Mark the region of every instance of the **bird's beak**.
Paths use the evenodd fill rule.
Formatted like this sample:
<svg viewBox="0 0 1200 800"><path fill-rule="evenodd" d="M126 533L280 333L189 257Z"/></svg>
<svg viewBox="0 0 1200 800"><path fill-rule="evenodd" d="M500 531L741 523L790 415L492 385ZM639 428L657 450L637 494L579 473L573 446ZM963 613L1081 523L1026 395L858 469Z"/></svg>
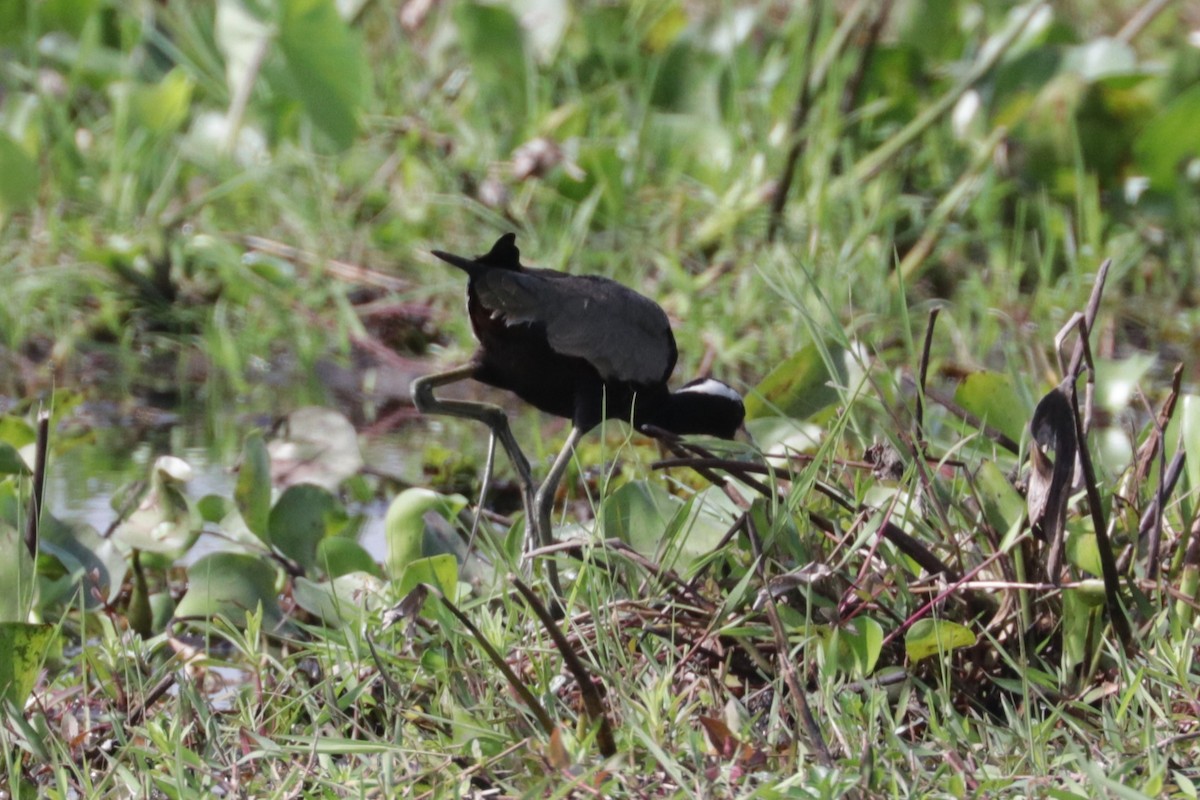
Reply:
<svg viewBox="0 0 1200 800"><path fill-rule="evenodd" d="M461 269L467 270L475 265L477 259L469 259L464 257L438 250L432 250L432 254L438 258Z"/></svg>

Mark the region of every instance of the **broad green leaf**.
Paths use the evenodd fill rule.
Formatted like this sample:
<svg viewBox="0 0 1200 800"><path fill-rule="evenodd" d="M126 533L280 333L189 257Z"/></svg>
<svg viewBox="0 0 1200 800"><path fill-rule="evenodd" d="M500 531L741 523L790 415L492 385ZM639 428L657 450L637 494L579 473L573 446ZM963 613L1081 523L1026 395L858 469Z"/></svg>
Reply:
<svg viewBox="0 0 1200 800"><path fill-rule="evenodd" d="M279 42L297 91L308 115L320 130L326 133L339 149L349 148L358 133L358 116L368 94L369 66L358 38L345 24L332 0L280 0L283 12L280 23Z"/></svg>
<svg viewBox="0 0 1200 800"><path fill-rule="evenodd" d="M1025 516L1025 501L1016 490L1002 470L993 461L984 461L975 475L975 485L984 515L993 529L1003 536L1015 531Z"/></svg>
<svg viewBox="0 0 1200 800"><path fill-rule="evenodd" d="M1016 390L1011 377L987 370L969 374L958 386L955 392L955 402L980 419L986 424L1004 434L1015 442L1020 442L1025 427L1031 415L1031 411Z"/></svg>
<svg viewBox="0 0 1200 800"><path fill-rule="evenodd" d="M239 626L245 626L247 612L253 612L261 605L263 612L263 620L269 630L281 626L283 619L277 596L277 585L280 575L272 563L262 557L246 554L225 552L208 555L194 563L188 570L188 589L176 608L175 619L209 619L219 614Z"/></svg>
<svg viewBox="0 0 1200 800"><path fill-rule="evenodd" d="M22 532L7 523L0 521L0 622L27 622L33 601L34 585L34 563L33 558L25 544Z"/></svg>
<svg viewBox="0 0 1200 800"><path fill-rule="evenodd" d="M335 493L343 481L357 473L364 466L355 428L347 418L336 410L314 406L300 408L288 415L279 437L271 440L267 447L271 460L273 483L283 487L307 482L322 487Z"/></svg>
<svg viewBox="0 0 1200 800"><path fill-rule="evenodd" d="M912 663L937 654L952 652L956 648L974 646L977 636L968 628L952 621L931 619L926 618L918 621L910 627L905 636L905 647L908 658Z"/></svg>
<svg viewBox="0 0 1200 800"><path fill-rule="evenodd" d="M385 516L385 533L387 544L387 574L397 580L404 572L408 564L424 556L425 525L424 515L432 510L450 519L462 508L462 498L442 495L427 489L411 488L400 493L392 502Z"/></svg>
<svg viewBox="0 0 1200 800"><path fill-rule="evenodd" d="M489 110L501 130L514 133L514 138L519 141L527 119L530 63L523 30L513 12L502 5L462 2L456 4L454 14L461 44L471 63L473 80L478 88L478 102Z"/></svg>
<svg viewBox="0 0 1200 800"><path fill-rule="evenodd" d="M384 583L378 578L361 571L340 576L330 581L317 582L301 577L295 578L292 595L300 607L321 619L324 624L331 626L339 626L351 623L359 623L369 611L384 604Z"/></svg>
<svg viewBox="0 0 1200 800"><path fill-rule="evenodd" d="M86 607L93 608L104 602L114 602L119 594L129 568L127 556L111 538L103 538L91 525L81 522L64 522L45 512L42 516L39 546L39 560L53 558L70 574L71 581L58 587L62 595L73 594L82 587L81 598ZM39 603L46 604L67 598L50 595L43 586ZM41 563L38 567L44 576L48 570Z"/></svg>
<svg viewBox="0 0 1200 800"><path fill-rule="evenodd" d="M268 541L283 554L297 563L307 572L311 572L317 563L316 554L321 541L345 524L347 516L340 502L326 490L318 486L309 484L298 484L287 489L270 510Z"/></svg>
<svg viewBox="0 0 1200 800"><path fill-rule="evenodd" d="M31 471L26 465L18 451L11 445L6 442L0 441L0 474L15 475L26 475L31 474Z"/></svg>
<svg viewBox="0 0 1200 800"><path fill-rule="evenodd" d="M809 343L772 370L745 400L747 419L779 415L800 419L804 419L837 402L840 396L837 386L844 385L847 379L844 350L831 343L826 348L834 367L834 374L831 373L819 346Z"/></svg>
<svg viewBox="0 0 1200 800"><path fill-rule="evenodd" d="M1093 576L1098 577L1103 575L1097 539L1094 532L1088 529L1069 528L1066 539L1065 548L1068 561L1075 566Z"/></svg>
<svg viewBox="0 0 1200 800"><path fill-rule="evenodd" d="M242 459L235 491L235 500L247 527L257 536L266 543L268 537L271 494L270 461L261 431L255 430L247 434L244 444Z"/></svg>
<svg viewBox="0 0 1200 800"><path fill-rule="evenodd" d="M36 442L36 429L21 417L8 415L0 417L0 441L8 444L15 448L19 449Z"/></svg>
<svg viewBox="0 0 1200 800"><path fill-rule="evenodd" d="M133 119L141 128L160 135L172 133L183 125L189 113L194 85L187 73L178 67L168 72L156 85L133 87L130 99Z"/></svg>
<svg viewBox="0 0 1200 800"><path fill-rule="evenodd" d="M29 624L22 622L0 622L0 653L5 654L0 660L0 701L10 701L18 708L22 708L36 681L37 675L46 656L52 645L57 630L56 626L43 624Z"/></svg>
<svg viewBox="0 0 1200 800"><path fill-rule="evenodd" d="M429 584L438 588L446 597L453 599L457 596L458 576L458 562L452 555L439 555L428 558L421 559L408 563L399 579L397 593L402 596L406 595L420 584Z"/></svg>
<svg viewBox="0 0 1200 800"><path fill-rule="evenodd" d="M136 506L113 532L113 538L130 547L164 556L170 561L179 557L194 543L200 532L200 521L180 487L191 478L192 468L184 460L171 456L162 456L157 459L151 471L149 486L137 502Z"/></svg>
<svg viewBox="0 0 1200 800"><path fill-rule="evenodd" d="M37 199L40 182L40 176L36 161L7 133L0 131L0 215L10 212L22 211L32 205Z"/></svg>
<svg viewBox="0 0 1200 800"><path fill-rule="evenodd" d="M1176 97L1156 116L1148 122L1134 142L1134 154L1136 163L1149 179L1152 187L1162 190L1172 190L1183 176L1188 164L1200 157L1200 138L1195 133L1200 130L1200 82Z"/></svg>
<svg viewBox="0 0 1200 800"><path fill-rule="evenodd" d="M342 575L357 572L364 572L383 578L383 572L370 553L358 543L342 536L335 536L321 540L316 551L316 565L327 575L335 578Z"/></svg>
<svg viewBox="0 0 1200 800"><path fill-rule="evenodd" d="M602 519L605 538L615 538L627 543L644 556L651 558L656 557L669 521L683 505L683 501L669 493L661 486L642 480L625 484L612 493L604 502Z"/></svg>
<svg viewBox="0 0 1200 800"><path fill-rule="evenodd" d="M848 624L828 630L824 638L826 667L833 671L842 672L855 677L864 677L871 674L881 653L883 638L883 629L879 623L868 617L858 617Z"/></svg>
<svg viewBox="0 0 1200 800"><path fill-rule="evenodd" d="M1190 491L1195 492L1200 486L1200 457L1192 457L1192 454L1200 454L1200 395L1185 394L1182 399L1180 414L1182 434L1182 445L1187 457L1185 461L1185 468Z"/></svg>

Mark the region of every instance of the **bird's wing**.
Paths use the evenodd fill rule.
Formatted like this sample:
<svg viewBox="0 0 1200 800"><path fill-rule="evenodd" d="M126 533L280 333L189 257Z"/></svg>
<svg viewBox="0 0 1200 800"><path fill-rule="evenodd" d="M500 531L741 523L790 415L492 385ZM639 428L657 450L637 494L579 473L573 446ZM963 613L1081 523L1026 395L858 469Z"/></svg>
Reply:
<svg viewBox="0 0 1200 800"><path fill-rule="evenodd" d="M676 346L666 314L656 303L619 283L597 276L572 276L542 270L492 270L475 282L475 288L484 307L502 316L507 324L544 324L551 349L564 355L583 358L591 364L605 380L620 380L643 384L665 382L676 364Z"/></svg>

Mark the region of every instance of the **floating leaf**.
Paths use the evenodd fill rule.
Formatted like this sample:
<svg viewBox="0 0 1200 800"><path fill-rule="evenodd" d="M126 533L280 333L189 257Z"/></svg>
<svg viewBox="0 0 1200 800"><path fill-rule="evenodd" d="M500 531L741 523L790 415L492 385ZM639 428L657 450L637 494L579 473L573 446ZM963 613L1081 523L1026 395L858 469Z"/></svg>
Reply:
<svg viewBox="0 0 1200 800"><path fill-rule="evenodd" d="M1027 406L1015 389L1012 379L1004 374L988 371L980 371L968 375L958 386L955 392L955 402L991 427L1006 435L1014 442L1020 441L1028 414Z"/></svg>
<svg viewBox="0 0 1200 800"><path fill-rule="evenodd" d="M926 618L918 621L910 627L905 636L906 653L909 660L915 662L936 654L947 653L959 648L973 646L976 642L976 635L969 628L951 621L930 619Z"/></svg>
<svg viewBox="0 0 1200 800"><path fill-rule="evenodd" d="M272 440L268 446L271 462L272 483L280 488L305 483L319 485L331 492L337 491L343 481L357 473L364 466L356 431L352 423L343 415L335 410L321 407L303 407L289 414L281 430L281 437Z"/></svg>
<svg viewBox="0 0 1200 800"><path fill-rule="evenodd" d="M975 485L985 518L994 530L1003 535L1014 532L1023 520L1026 512L1025 502L1001 469L993 461L984 461L975 476Z"/></svg>
<svg viewBox="0 0 1200 800"><path fill-rule="evenodd" d="M270 562L258 556L239 553L223 552L204 556L188 569L188 589L176 608L176 619L208 619L219 615L228 619L236 626L245 626L247 612L253 612L261 605L263 612L263 619L269 629L278 628L284 619L278 603L276 586L280 573Z"/></svg>
<svg viewBox="0 0 1200 800"><path fill-rule="evenodd" d="M827 346L829 362L823 357L821 348L813 343L802 348L772 370L745 400L747 419L780 414L797 419L804 419L838 401L840 396L837 387L846 383L845 351L833 344ZM830 362L834 367L834 374L829 371Z"/></svg>

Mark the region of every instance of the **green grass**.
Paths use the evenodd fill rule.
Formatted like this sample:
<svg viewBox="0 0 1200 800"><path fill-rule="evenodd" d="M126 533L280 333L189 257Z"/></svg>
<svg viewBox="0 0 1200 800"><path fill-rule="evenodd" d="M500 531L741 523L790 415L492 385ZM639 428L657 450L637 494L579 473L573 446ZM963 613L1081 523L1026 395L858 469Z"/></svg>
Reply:
<svg viewBox="0 0 1200 800"><path fill-rule="evenodd" d="M416 23L388 3L363 3L343 25L326 2L249 5L58 0L0 11L0 395L11 398L0 441L28 453L38 403L55 408L51 458L72 458L71 414L102 398L136 410L171 391L182 408L208 411L204 430L227 443L245 408L281 414L330 399L316 374L364 357L363 343L399 342L415 373L462 362L471 347L460 281L427 251L484 252L499 233L515 230L526 263L617 278L659 301L672 317L681 353L676 382L706 370L744 390L758 410L751 444L730 448L728 495L688 468L651 469L661 454L617 424L585 439L554 519L587 543L557 559L569 577L562 631L588 675L580 676L506 574L521 571L520 520L485 521L475 545L492 570L460 557L472 519L435 495L403 494L411 509L388 523L388 562L333 591L334 562L304 549L350 538L360 505L403 488L370 470L345 479L336 493L280 502L251 436L236 497L189 498L172 544L203 528L271 569L230 573L227 585L288 622L282 633L219 591L204 570L144 566L152 605L200 595L213 620L176 620L147 607L125 544L73 528L45 533L34 616L60 627L30 701L0 713L0 791L12 796L446 797L451 796L1025 797L1195 797L1197 750L1195 458L1166 498L1158 578L1137 528L1173 455L1197 448L1193 362L1200 206L1194 175L1200 58L1184 38L1200 21L1181 3L1116 41L1138 4L1114 2L1048 9L1018 33L1025 11L1002 3L898 3L876 43L868 33L874 6L643 2L557 7L522 20L505 5L437 4ZM1077 489L1067 508L1065 567L1053 576L1024 516L1033 410L1060 380L1053 337L1087 301L1103 261L1112 262L1091 340L1098 376L1090 450L1100 509ZM429 447L415 432L409 459L426 462L430 485L474 497L486 441L476 426L439 420ZM20 541L30 481L8 466L0 497L4 576L31 581ZM1131 632L1125 646L1105 610L1094 510L1110 525ZM510 403L519 439L542 470L564 435L557 424ZM1161 452L1136 471L1135 449L1151 439L1177 362L1186 369ZM418 579L441 585L477 633L435 595L392 626L382 622ZM951 398L1021 443L1012 454L937 398ZM337 272L332 259L401 278L408 288L383 290ZM580 688L597 687L618 755L610 758ZM770 208L794 142L802 143L774 238ZM897 472L877 475L865 461L876 444L896 452ZM553 158L518 174L524 144L541 138ZM368 317L371 302L421 309L383 325ZM343 409L366 428L394 409L371 403ZM458 540L459 558L406 565L396 552L428 556ZM251 250L248 235L297 248L291 255ZM435 549L428 509L455 528ZM931 577L923 552L969 581ZM29 610L5 595L5 622L25 621ZM967 76L982 105L960 119ZM925 387L915 384L935 308ZM791 128L803 81L811 85L799 130ZM111 592L90 577L101 564L115 577ZM1126 193L1135 176L1150 182L1134 203ZM152 472L159 500L174 486ZM933 656L914 655L934 631ZM529 579L546 602L540 568Z"/></svg>

